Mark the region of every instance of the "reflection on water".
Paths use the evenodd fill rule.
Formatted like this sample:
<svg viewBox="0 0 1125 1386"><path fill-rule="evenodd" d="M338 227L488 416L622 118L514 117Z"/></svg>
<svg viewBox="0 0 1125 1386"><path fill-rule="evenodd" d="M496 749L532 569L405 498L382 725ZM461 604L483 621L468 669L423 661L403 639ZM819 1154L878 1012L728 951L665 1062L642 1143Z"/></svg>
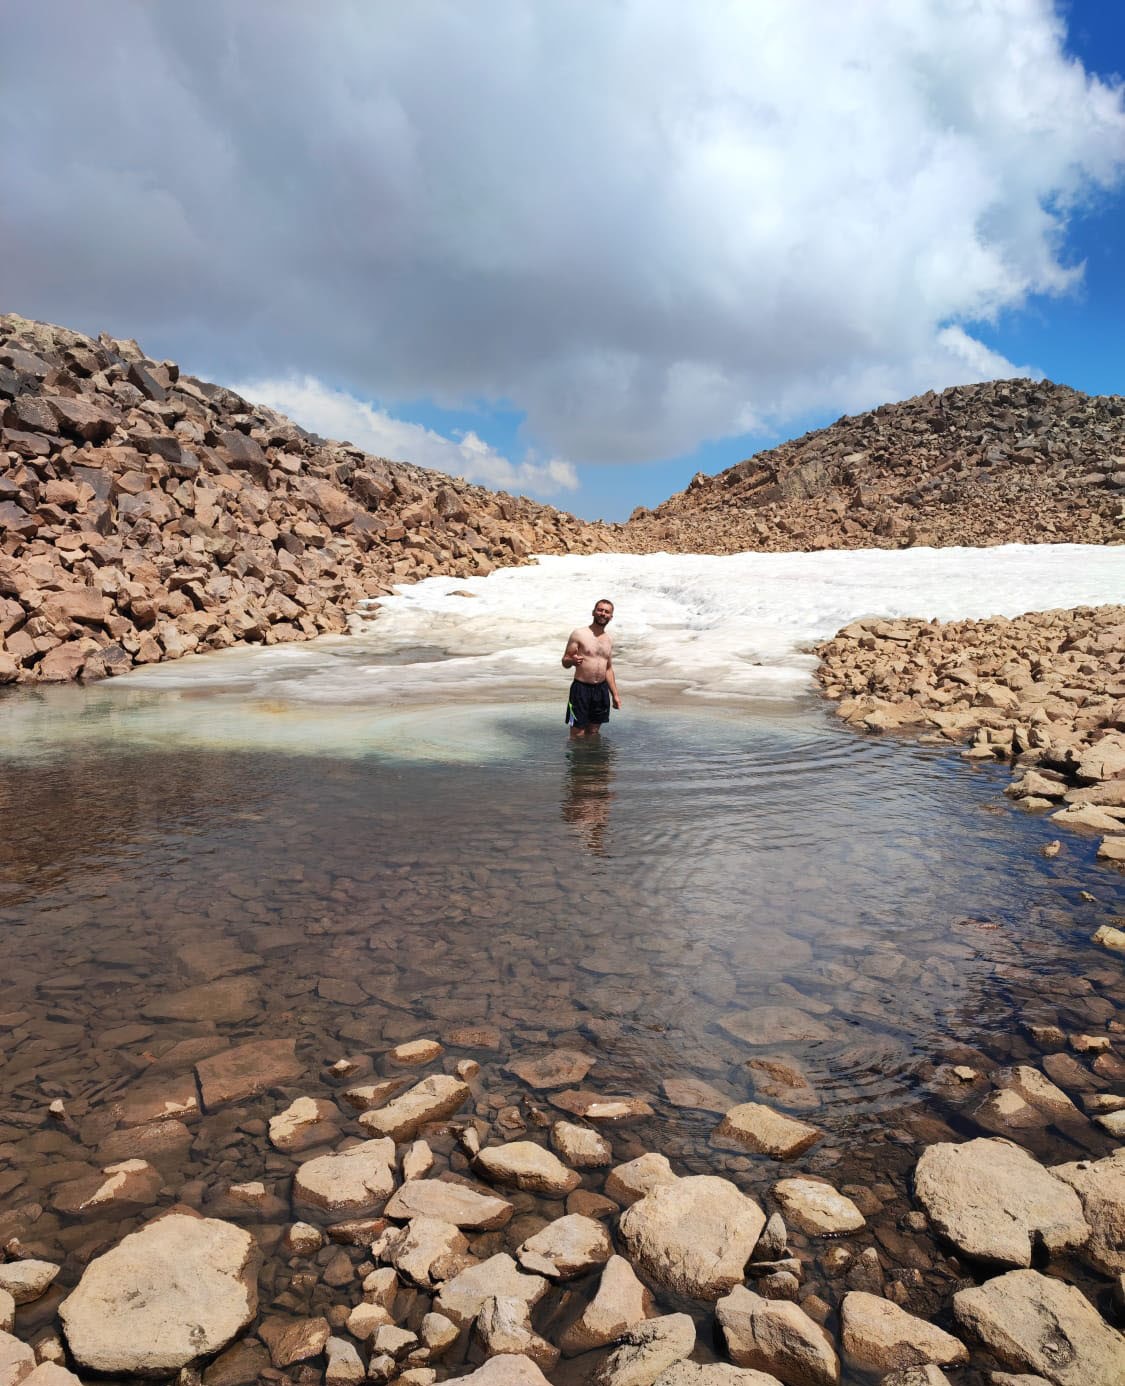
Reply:
<svg viewBox="0 0 1125 1386"><path fill-rule="evenodd" d="M987 1089L950 1086L948 1064L968 1064L986 1076L1005 1063L1044 1062L1027 1025L1103 1034L1125 1004L1121 965L1089 944L1090 934L1125 905L1121 876L1093 864L1093 843L1073 836L1053 861L1036 851L1054 832L1001 800L1002 770L974 770L944 750L851 736L811 700L764 716L704 715L634 703L599 743L563 744L555 702L497 714L492 707L410 713L410 744L461 745L465 761L395 758L386 726L368 727L381 752L365 756L200 750L177 700L173 739L161 744L155 711L141 749L101 736L0 763L5 855L0 865L0 931L7 975L0 1005L0 1234L65 1265L61 1284L73 1283L84 1259L137 1223L140 1213L83 1224L56 1208L55 1184L118 1158L126 1102L160 1082L192 1085L191 1063L210 1048L257 1037L296 1038L306 1077L272 1094L189 1120L163 1153L164 1197L230 1215L228 1185L258 1178L285 1200L296 1158L269 1149L262 1124L295 1095L335 1098L325 1065L352 1054L385 1074L388 1047L419 1035L446 1039L446 1061L475 1057L474 1112L513 1134L561 1114L509 1072L512 1060L562 1045L595 1059L585 1089L646 1096L656 1115L609 1131L618 1160L657 1148L682 1172L723 1172L763 1198L779 1173L776 1163L714 1148L715 1107L756 1099L794 1111L826 1133L798 1167L874 1192L870 1226L848 1245L877 1246L886 1267L924 1266L936 1278L908 1286L916 1312L936 1306L953 1271L924 1233L901 1238L911 1170L921 1143L976 1131L970 1109ZM1110 1141L1085 1121L1021 1133L1021 1142L1055 1162L1109 1149ZM268 1242L262 1301L323 1311ZM796 1233L813 1288L838 1301L844 1271ZM706 1082L712 1109L677 1105L675 1079ZM463 1026L495 1026L498 1046L467 1048L450 1038ZM44 1129L46 1103L63 1097L70 1127ZM437 1134L438 1169L458 1169L452 1135ZM202 985L185 1012L168 1020L166 1000ZM804 1086L777 1084L778 1064L801 1075ZM583 1186L597 1191L604 1172L591 1170ZM350 1111L340 1129L359 1135Z"/></svg>
<svg viewBox="0 0 1125 1386"><path fill-rule="evenodd" d="M605 840L613 797L613 763L617 748L608 736L571 741L567 746L562 807L562 819L576 830L579 838L591 853L600 856L605 855Z"/></svg>

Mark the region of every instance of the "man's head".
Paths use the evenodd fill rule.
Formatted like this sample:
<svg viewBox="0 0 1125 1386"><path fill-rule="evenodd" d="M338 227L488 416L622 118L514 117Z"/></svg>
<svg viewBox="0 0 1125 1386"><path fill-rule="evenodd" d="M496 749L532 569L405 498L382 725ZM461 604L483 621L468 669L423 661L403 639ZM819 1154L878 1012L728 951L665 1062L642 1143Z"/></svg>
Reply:
<svg viewBox="0 0 1125 1386"><path fill-rule="evenodd" d="M605 599L599 599L593 610L593 625L605 627L612 618L614 613L614 606L611 600Z"/></svg>

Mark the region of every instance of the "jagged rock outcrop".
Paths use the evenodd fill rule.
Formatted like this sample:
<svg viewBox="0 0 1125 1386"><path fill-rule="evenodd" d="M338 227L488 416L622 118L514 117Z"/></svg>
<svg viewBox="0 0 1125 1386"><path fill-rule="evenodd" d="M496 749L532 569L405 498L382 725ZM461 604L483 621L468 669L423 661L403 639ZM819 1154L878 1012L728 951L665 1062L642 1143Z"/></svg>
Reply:
<svg viewBox="0 0 1125 1386"><path fill-rule="evenodd" d="M590 552L620 547L616 527L589 524L530 500L497 493L421 468L371 457L348 443L328 442L225 388L183 375L174 363L149 361L135 342L82 334L10 315L0 317L0 684L90 679L243 641L274 643L342 631L358 600L387 593L393 584L436 574L467 576L526 561L531 553Z"/></svg>
<svg viewBox="0 0 1125 1386"><path fill-rule="evenodd" d="M637 509L624 529L625 547L632 552L671 551L714 553L912 546L991 545L1013 542L1119 542L1125 539L1125 398L1092 396L1052 382L1016 379L953 387L852 416L756 455L712 477L698 474L687 488L653 510Z"/></svg>

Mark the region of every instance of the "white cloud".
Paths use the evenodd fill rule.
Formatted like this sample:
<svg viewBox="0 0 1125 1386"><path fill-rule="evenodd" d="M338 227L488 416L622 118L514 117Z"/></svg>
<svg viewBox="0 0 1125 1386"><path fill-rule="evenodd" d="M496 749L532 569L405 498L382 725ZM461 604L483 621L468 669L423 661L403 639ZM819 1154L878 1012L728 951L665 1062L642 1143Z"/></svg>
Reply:
<svg viewBox="0 0 1125 1386"><path fill-rule="evenodd" d="M527 414L528 436L547 454L594 462L670 457L763 420L778 428L798 410L852 408L1013 368L976 339L973 328L1042 295L1070 293L1082 274L1066 247L1070 219L1099 189L1120 187L1125 169L1123 89L1094 80L1065 52L1063 24L1050 0L615 0L416 0L405 6L342 0L317 8L281 0L199 0L191 6L59 0L10 15L0 56L9 126L4 144L5 186L20 190L0 205L0 289L9 307L141 338L149 347L247 379L314 375L364 398L496 401Z"/></svg>
<svg viewBox="0 0 1125 1386"><path fill-rule="evenodd" d="M341 390L331 388L310 376L246 381L231 386L245 398L277 410L305 428L335 440L350 442L379 457L412 463L496 489L547 497L578 489L579 482L573 466L561 458L540 462L530 455L515 464L470 431L452 439L421 425L399 419Z"/></svg>

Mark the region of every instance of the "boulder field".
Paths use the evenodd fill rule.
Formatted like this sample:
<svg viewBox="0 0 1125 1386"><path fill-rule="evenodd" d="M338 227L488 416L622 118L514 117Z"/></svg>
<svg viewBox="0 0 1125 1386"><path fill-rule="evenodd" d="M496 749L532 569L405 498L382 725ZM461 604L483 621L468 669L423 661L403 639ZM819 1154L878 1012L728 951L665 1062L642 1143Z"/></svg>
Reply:
<svg viewBox="0 0 1125 1386"><path fill-rule="evenodd" d="M670 551L710 553L928 546L988 546L1010 543L1109 543L1125 541L1125 398L1089 396L1064 385L1022 378L950 387L849 417L760 453L711 477L699 472L687 488L652 510L637 508L625 528L625 547L632 552Z"/></svg>
<svg viewBox="0 0 1125 1386"><path fill-rule="evenodd" d="M725 1176L682 1173L657 1150L576 1170L560 1157L583 1129L607 1147L622 1118L585 1127L542 1111L538 1092L526 1092L527 1115L540 1117L521 1139L506 1139L476 1060L448 1055L440 1042L426 1040L435 1070L407 1087L411 1131L366 1140L357 1130L370 1086L354 1080L395 1064L389 1053L320 1061L319 1070L283 1066L259 1044L235 1045L239 1071L259 1081L206 1097L260 1142L261 1179L204 1185L108 1179L95 1200L68 1200L63 1265L34 1257L34 1241L9 1237L0 1260L0 1383L65 1386L105 1377L233 1386L260 1381L308 1386L358 1386L362 1382L595 1383L600 1386L828 1386L862 1380L897 1386L1030 1382L1059 1386L1120 1386L1125 1340L1113 1321L1125 1307L1125 1188L1122 1151L1049 1167L1007 1138L928 1144L913 1168L913 1209L873 1239L858 1205L881 1207L875 1188L833 1183L772 1156ZM1013 1077L1039 1102L1061 1093L1030 1067ZM275 1095L268 1124L239 1109L265 1083ZM912 1269L885 1276L883 1256L892 1248ZM719 1149L730 1140L730 1111L711 1133ZM51 1119L79 1134L60 1101ZM817 1271L830 1263L845 1274L828 1283ZM128 1174L152 1168L138 1154Z"/></svg>
<svg viewBox="0 0 1125 1386"><path fill-rule="evenodd" d="M866 619L854 622L816 649L821 662L817 676L827 697L837 701L837 715L858 730L923 732L929 740L969 744L965 756L978 760L1011 762L1016 777L1005 792L1026 809L1048 812L1059 826L1100 834L1099 859L1125 866L1125 606L1107 606L954 622ZM1054 842L1043 849L1051 855L1059 849Z"/></svg>
<svg viewBox="0 0 1125 1386"><path fill-rule="evenodd" d="M0 684L92 680L143 665L245 642L276 643L343 631L358 602L430 575L471 576L527 561L532 553L586 553L621 547L615 527L589 524L557 510L409 465L374 458L348 443L329 442L224 388L183 374L174 362L149 360L135 342L79 333L9 315L0 317Z"/></svg>

